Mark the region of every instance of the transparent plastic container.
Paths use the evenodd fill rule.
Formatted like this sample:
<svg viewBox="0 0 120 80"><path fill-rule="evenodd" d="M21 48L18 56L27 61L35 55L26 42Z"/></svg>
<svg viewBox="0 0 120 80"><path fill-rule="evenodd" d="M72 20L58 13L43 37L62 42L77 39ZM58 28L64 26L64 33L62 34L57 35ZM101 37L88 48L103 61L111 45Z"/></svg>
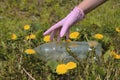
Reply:
<svg viewBox="0 0 120 80"><path fill-rule="evenodd" d="M86 56L90 53L89 52L94 50L95 54L95 56L101 56L102 54L102 48L100 43L93 41L89 41L91 42L52 42L43 44L35 48L35 50L39 55L41 57L45 60L55 60L62 61L60 60L65 61L75 61L74 57L70 54L71 52L73 55L77 56L78 59L83 59L88 57ZM70 52L69 54L69 51L67 49L71 50L70 51Z"/></svg>

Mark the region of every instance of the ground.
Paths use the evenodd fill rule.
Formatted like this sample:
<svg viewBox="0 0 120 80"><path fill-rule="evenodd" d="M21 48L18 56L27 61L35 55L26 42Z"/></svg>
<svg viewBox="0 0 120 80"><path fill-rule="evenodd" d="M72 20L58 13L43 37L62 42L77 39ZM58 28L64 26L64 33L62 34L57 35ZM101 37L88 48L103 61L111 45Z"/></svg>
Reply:
<svg viewBox="0 0 120 80"><path fill-rule="evenodd" d="M120 56L120 50L119 52L120 46L119 44L120 42L120 0L109 0L105 3L85 16L84 20L78 23L71 28L71 32L73 32L77 31L80 33L81 37L78 39L72 40L75 41L80 41L95 40L101 43L103 48L103 55L99 58L99 62L95 62L92 57L90 57L86 60L77 63L77 68L63 75L59 75L55 72L55 68L51 67L51 64L54 63L53 65L57 64L59 63L49 62L45 62L38 58L37 59L35 55L30 55L25 53L25 50L29 48L33 48L41 44L45 43L43 40L44 36L42 35L45 30L64 17L72 10L74 6L78 4L81 1L77 0L55 0L57 1L51 0L1 0L0 3L0 61L0 79L3 80L35 80L33 79L40 80L93 80L98 80L96 79L104 80L102 79L109 80L119 80L120 78L119 74L120 74L119 70L120 70L120 63L119 59L114 56L109 56L111 55L109 54L114 52L117 56ZM101 40L95 39L93 36L98 33L103 35L105 37ZM29 34L35 34L36 38L31 40L26 40L25 36L29 35ZM24 25L30 25L30 30L24 30ZM10 38L12 34L15 34L18 38L14 40ZM116 28L118 28L117 32Z"/></svg>

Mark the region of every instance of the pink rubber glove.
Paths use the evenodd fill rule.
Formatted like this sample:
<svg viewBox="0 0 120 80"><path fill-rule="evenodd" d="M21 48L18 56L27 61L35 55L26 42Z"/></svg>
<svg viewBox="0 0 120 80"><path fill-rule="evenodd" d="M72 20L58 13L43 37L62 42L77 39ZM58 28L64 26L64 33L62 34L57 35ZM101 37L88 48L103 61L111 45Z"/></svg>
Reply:
<svg viewBox="0 0 120 80"><path fill-rule="evenodd" d="M60 37L63 37L66 33L66 38L70 37L69 36L69 30L71 26L80 20L82 20L84 18L84 14L83 10L77 7L75 7L66 17L51 27L49 27L51 28L47 30L43 35L45 35L52 34L50 36L52 41L52 39L53 39L57 32L59 32L58 39L59 41Z"/></svg>

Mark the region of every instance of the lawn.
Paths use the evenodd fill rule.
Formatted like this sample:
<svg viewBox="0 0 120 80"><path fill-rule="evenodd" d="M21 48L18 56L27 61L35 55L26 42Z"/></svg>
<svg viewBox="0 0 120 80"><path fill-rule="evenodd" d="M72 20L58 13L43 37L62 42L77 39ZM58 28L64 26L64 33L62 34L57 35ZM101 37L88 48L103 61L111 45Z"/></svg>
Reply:
<svg viewBox="0 0 120 80"><path fill-rule="evenodd" d="M36 56L37 54L36 52L34 55L34 51L30 54L28 54L26 50L35 48L36 47L41 44L47 43L44 39L43 32L46 30L55 23L66 16L73 8L76 5L81 1L79 0L26 0L1 0L0 3L0 80L120 80L120 44L119 46L120 40L120 0L109 0L104 4L99 7L88 14L86 15L84 20L76 24L71 28L71 32L79 32L80 34L79 38L73 39L70 40L73 41L97 41L101 44L103 49L101 57L98 57L98 61L94 60L93 56L89 57L86 59L79 62L79 61L75 63L77 66L64 74L58 74L56 71L56 67L61 64L66 64L63 62L49 61L45 61L40 58L41 57ZM103 36L103 37L99 39L93 36L97 34L99 34ZM65 39L62 40L65 41Z"/></svg>

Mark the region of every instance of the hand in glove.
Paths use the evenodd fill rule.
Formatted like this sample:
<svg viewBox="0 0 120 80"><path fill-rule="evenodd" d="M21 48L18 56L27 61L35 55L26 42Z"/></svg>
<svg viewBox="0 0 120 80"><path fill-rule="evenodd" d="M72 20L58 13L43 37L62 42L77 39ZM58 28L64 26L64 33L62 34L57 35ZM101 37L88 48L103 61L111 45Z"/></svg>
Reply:
<svg viewBox="0 0 120 80"><path fill-rule="evenodd" d="M58 36L58 40L61 40L59 39L65 35L66 35L66 38L69 38L69 30L72 25L81 20L84 18L84 14L83 10L77 7L75 7L67 16L57 23L48 29L43 35L47 35L50 34L50 37L52 41L54 37L57 33L58 32L59 32Z"/></svg>

